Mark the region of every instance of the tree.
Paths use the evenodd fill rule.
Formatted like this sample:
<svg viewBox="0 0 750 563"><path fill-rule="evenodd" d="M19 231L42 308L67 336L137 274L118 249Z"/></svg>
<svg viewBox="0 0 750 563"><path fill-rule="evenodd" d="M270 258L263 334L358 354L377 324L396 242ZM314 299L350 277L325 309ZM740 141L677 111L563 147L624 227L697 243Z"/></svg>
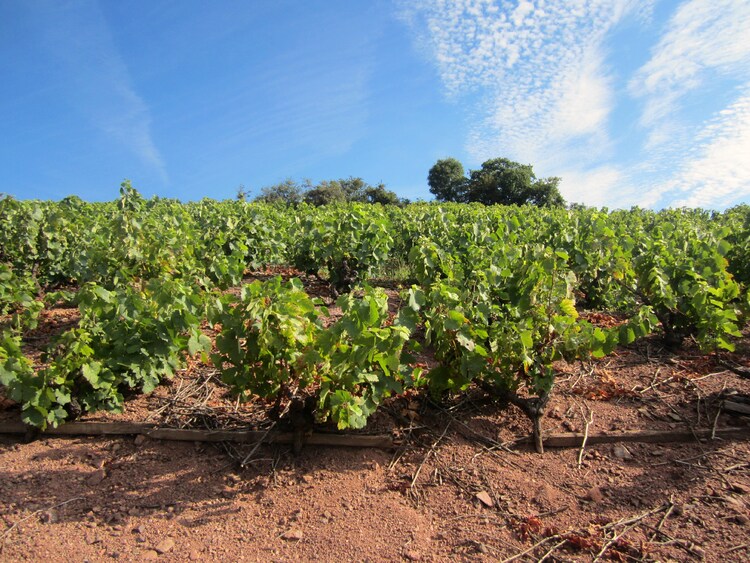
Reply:
<svg viewBox="0 0 750 563"><path fill-rule="evenodd" d="M396 193L388 189L381 183L376 186L372 186L359 177L350 177L345 179L331 180L325 180L314 186L310 180L306 180L301 184L289 178L281 183L263 188L255 201L296 205L303 201L316 206L345 202L379 203L385 205L402 205L406 202L400 199ZM238 198L247 193L242 186L238 194Z"/></svg>
<svg viewBox="0 0 750 563"><path fill-rule="evenodd" d="M435 196L438 201L455 202L463 201L467 186L468 181L464 174L464 169L462 164L455 158L447 158L438 160L428 173L428 183L430 187L430 192Z"/></svg>
<svg viewBox="0 0 750 563"><path fill-rule="evenodd" d="M269 203L280 203L290 205L295 205L301 202L303 194L305 188L290 178L287 178L284 182L274 185L262 188L261 193L255 200Z"/></svg>
<svg viewBox="0 0 750 563"><path fill-rule="evenodd" d="M400 200L397 194L391 190L387 190L383 184L380 184L376 186L370 186L365 189L363 201L374 204L377 203L384 205L400 205Z"/></svg>
<svg viewBox="0 0 750 563"><path fill-rule="evenodd" d="M511 205L530 204L540 206L563 206L565 202L558 188L560 179L556 177L537 179L531 165L524 165L505 158L498 158L485 161L480 169L471 171L468 178L464 177L462 164L455 159L450 158L438 161L429 172L428 179L430 190L441 201L468 202L478 202L488 205L496 204Z"/></svg>
<svg viewBox="0 0 750 563"><path fill-rule="evenodd" d="M336 180L345 192L347 201L364 201L364 192L370 186L362 178L349 176L349 178Z"/></svg>
<svg viewBox="0 0 750 563"><path fill-rule="evenodd" d="M531 165L522 165L504 158L499 158L486 161L479 170L470 171L468 201L478 201L487 205L494 204L522 204L526 202L527 192L534 176Z"/></svg>
<svg viewBox="0 0 750 563"><path fill-rule="evenodd" d="M324 181L307 191L304 196L305 202L318 206L334 203L343 202L347 200L347 195L339 181Z"/></svg>
<svg viewBox="0 0 750 563"><path fill-rule="evenodd" d="M245 184L240 184L237 191L236 198L238 201L242 201L243 202L247 201L247 197L249 194L249 190L243 185Z"/></svg>
<svg viewBox="0 0 750 563"><path fill-rule="evenodd" d="M401 201L396 193L387 189L383 183L374 186L370 185L361 178L350 177L345 179L325 181L310 189L304 195L304 201L317 206L346 201L353 202L389 204L400 205Z"/></svg>
<svg viewBox="0 0 750 563"><path fill-rule="evenodd" d="M550 177L537 180L531 187L529 191L529 203L542 207L562 207L566 205L565 199L563 197L558 188L561 178L557 177Z"/></svg>

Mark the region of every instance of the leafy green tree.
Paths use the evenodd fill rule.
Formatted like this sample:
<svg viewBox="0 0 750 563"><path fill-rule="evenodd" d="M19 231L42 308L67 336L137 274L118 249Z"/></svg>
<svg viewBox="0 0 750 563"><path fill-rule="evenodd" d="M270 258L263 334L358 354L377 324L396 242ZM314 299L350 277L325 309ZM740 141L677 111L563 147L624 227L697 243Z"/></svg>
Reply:
<svg viewBox="0 0 750 563"><path fill-rule="evenodd" d="M324 181L307 191L304 196L304 201L313 205L318 206L348 201L346 192L339 181L334 180L332 181Z"/></svg>
<svg viewBox="0 0 750 563"><path fill-rule="evenodd" d="M343 179L324 181L304 193L304 201L317 206L340 202L379 203L385 205L401 205L401 201L396 193L387 189L383 183L374 186L370 185L361 178L350 177Z"/></svg>
<svg viewBox="0 0 750 563"><path fill-rule="evenodd" d="M540 179L536 178L531 165L524 165L505 158L492 159L485 161L480 169L471 171L468 178L463 175L463 168L460 162L455 159L450 158L438 161L431 169L428 176L429 189L439 201L468 202L478 202L488 205L496 204L511 205L515 204L519 205L528 204L547 207L565 205L564 200L558 189L560 178L553 177Z"/></svg>
<svg viewBox="0 0 750 563"><path fill-rule="evenodd" d="M398 205L401 203L397 194L391 190L387 190L383 184L378 184L380 185L367 187L364 192L363 197L364 202L369 203L379 203L383 205Z"/></svg>
<svg viewBox="0 0 750 563"><path fill-rule="evenodd" d="M270 203L280 203L290 205L296 205L302 201L305 188L310 185L308 181L306 185L302 185L288 177L286 180L278 184L262 188L261 193L255 200Z"/></svg>
<svg viewBox="0 0 750 563"><path fill-rule="evenodd" d="M347 201L363 201L365 191L369 186L362 178L349 176L351 177L344 179L340 179L336 181L341 187L346 195Z"/></svg>
<svg viewBox="0 0 750 563"><path fill-rule="evenodd" d="M463 202L467 186L468 181L464 174L464 169L462 164L455 158L447 158L438 160L428 173L428 183L430 187L430 192L435 196L438 201L455 202Z"/></svg>

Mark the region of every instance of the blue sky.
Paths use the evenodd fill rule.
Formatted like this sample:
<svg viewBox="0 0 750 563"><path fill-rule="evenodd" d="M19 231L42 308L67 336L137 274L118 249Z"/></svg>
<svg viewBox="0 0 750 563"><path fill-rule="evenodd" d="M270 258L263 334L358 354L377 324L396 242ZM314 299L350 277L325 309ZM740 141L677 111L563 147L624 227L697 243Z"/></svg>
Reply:
<svg viewBox="0 0 750 563"><path fill-rule="evenodd" d="M233 198L242 184L253 193L286 178L320 180L358 175L371 183L382 182L403 197L431 199L425 177L437 159L453 155L471 170L488 158L505 157L533 165L538 177L561 176L563 195L570 201L609 207L695 206L721 209L750 199L750 3L746 0L514 0L510 1L449 0L191 1L0 0L0 192L23 198L57 199L74 194L89 200L115 199L120 182L128 177L143 194L192 200Z"/></svg>

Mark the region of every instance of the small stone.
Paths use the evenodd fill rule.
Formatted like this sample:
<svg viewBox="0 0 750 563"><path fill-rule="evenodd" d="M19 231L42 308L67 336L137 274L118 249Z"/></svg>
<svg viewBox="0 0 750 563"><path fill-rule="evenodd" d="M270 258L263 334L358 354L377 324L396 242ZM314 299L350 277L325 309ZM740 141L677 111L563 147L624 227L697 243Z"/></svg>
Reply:
<svg viewBox="0 0 750 563"><path fill-rule="evenodd" d="M158 560L159 555L157 551L149 549L149 550L144 551L141 558L143 560L149 561Z"/></svg>
<svg viewBox="0 0 750 563"><path fill-rule="evenodd" d="M302 540L303 536L303 532L298 529L289 529L281 535L282 539L290 541L298 541Z"/></svg>
<svg viewBox="0 0 750 563"><path fill-rule="evenodd" d="M173 550L175 546L175 542L170 538L166 538L157 544L154 549L158 554L162 554L167 553Z"/></svg>
<svg viewBox="0 0 750 563"><path fill-rule="evenodd" d="M490 508L494 506L494 502L488 493L483 491L476 494L475 497L485 506Z"/></svg>
<svg viewBox="0 0 750 563"><path fill-rule="evenodd" d="M58 519L55 511L51 510L48 510L41 513L40 518L41 523L49 524L56 523Z"/></svg>
<svg viewBox="0 0 750 563"><path fill-rule="evenodd" d="M737 493L741 495L743 495L750 494L750 487L747 486L743 484L737 483L733 483L732 486L732 490Z"/></svg>
<svg viewBox="0 0 750 563"><path fill-rule="evenodd" d="M594 487L588 490L584 498L595 503L600 503L604 501L604 496L602 490L598 487Z"/></svg>
<svg viewBox="0 0 750 563"><path fill-rule="evenodd" d="M189 560L194 561L199 561L203 558L200 551L196 549L197 550L192 550L189 554Z"/></svg>
<svg viewBox="0 0 750 563"><path fill-rule="evenodd" d="M404 556L407 560L412 561L420 561L422 558L422 554L414 550L407 550L404 552Z"/></svg>
<svg viewBox="0 0 750 563"><path fill-rule="evenodd" d="M311 484L312 483L314 479L312 476L313 475L306 474L302 476L302 481L307 484Z"/></svg>
<svg viewBox="0 0 750 563"><path fill-rule="evenodd" d="M132 529L132 533L137 534L143 534L145 527L142 525L140 525Z"/></svg>
<svg viewBox="0 0 750 563"><path fill-rule="evenodd" d="M749 523L750 523L750 518L749 518L743 514L738 513L731 519L736 523L745 526Z"/></svg>
<svg viewBox="0 0 750 563"><path fill-rule="evenodd" d="M141 434L140 434L135 437L134 442L135 445L138 446L142 445L146 440L147 439L145 435Z"/></svg>
<svg viewBox="0 0 750 563"><path fill-rule="evenodd" d="M101 539L97 536L93 534L88 534L84 537L85 541L88 545L92 545L101 542Z"/></svg>
<svg viewBox="0 0 750 563"><path fill-rule="evenodd" d="M613 449L613 454L615 458L622 460L632 460L633 456L631 452L622 444L616 444Z"/></svg>
<svg viewBox="0 0 750 563"><path fill-rule="evenodd" d="M105 469L98 469L89 475L86 479L86 484L90 486L94 486L100 484L107 476Z"/></svg>

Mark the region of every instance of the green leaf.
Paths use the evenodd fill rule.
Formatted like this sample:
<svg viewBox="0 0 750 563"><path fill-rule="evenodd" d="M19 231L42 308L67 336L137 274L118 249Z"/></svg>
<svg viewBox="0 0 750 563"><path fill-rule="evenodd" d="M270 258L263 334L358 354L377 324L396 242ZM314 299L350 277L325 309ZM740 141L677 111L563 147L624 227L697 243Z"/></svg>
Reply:
<svg viewBox="0 0 750 563"><path fill-rule="evenodd" d="M466 322L466 318L460 311L454 310L449 310L447 313L446 318L444 322L446 329L451 330L457 330Z"/></svg>
<svg viewBox="0 0 750 563"><path fill-rule="evenodd" d="M519 335L521 342L526 349L531 349L533 346L533 334L529 331L522 331Z"/></svg>
<svg viewBox="0 0 750 563"><path fill-rule="evenodd" d="M566 299L561 300L560 305L560 309L567 315L575 319L577 319L579 315L577 309L576 311L575 302L571 299L566 298Z"/></svg>
<svg viewBox="0 0 750 563"><path fill-rule="evenodd" d="M98 389L100 386L99 374L101 370L101 364L95 361L81 365L81 371L84 378L91 384L94 389Z"/></svg>
<svg viewBox="0 0 750 563"><path fill-rule="evenodd" d="M619 330L619 341L620 345L628 345L635 341L636 337L635 332L632 327L626 325L622 325Z"/></svg>

